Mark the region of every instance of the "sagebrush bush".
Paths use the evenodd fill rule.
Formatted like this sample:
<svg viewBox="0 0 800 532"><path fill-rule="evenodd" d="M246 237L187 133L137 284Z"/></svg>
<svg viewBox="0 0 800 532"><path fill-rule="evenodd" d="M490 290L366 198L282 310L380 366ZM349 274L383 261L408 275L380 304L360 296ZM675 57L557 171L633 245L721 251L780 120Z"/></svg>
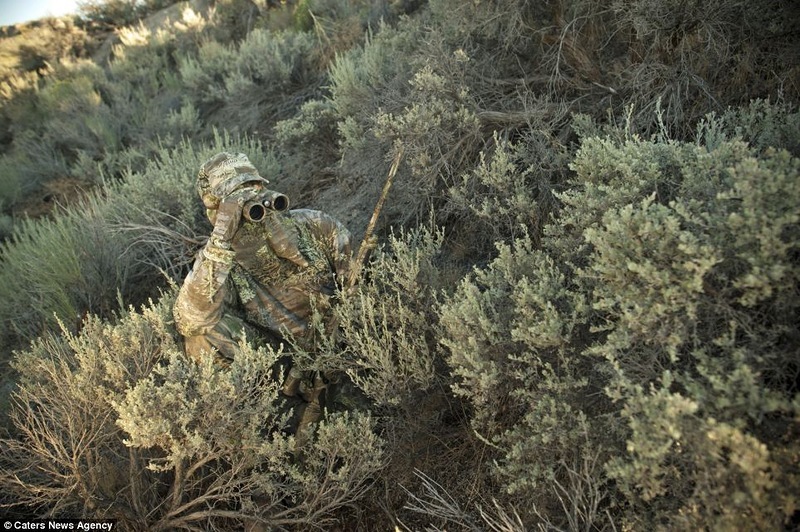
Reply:
<svg viewBox="0 0 800 532"><path fill-rule="evenodd" d="M415 42L415 37L419 37L418 29L410 20L402 31L384 24L367 34L363 46L354 47L336 57L329 68L331 101L340 119L351 117L361 122L378 108L393 103L386 97L397 91L404 90L403 85L411 74L412 65L401 61L401 56L406 58L418 48L419 43Z"/></svg>
<svg viewBox="0 0 800 532"><path fill-rule="evenodd" d="M318 57L320 64L327 65L341 53L357 47L363 42L365 32L387 23L392 24L411 7L401 2L395 2L363 0L299 0L293 7L293 21L295 30L313 32L321 45Z"/></svg>
<svg viewBox="0 0 800 532"><path fill-rule="evenodd" d="M719 125L722 132L727 138L741 138L760 151L772 147L772 148L785 149L795 156L800 155L800 141L797 134L800 129L800 113L796 107L785 102L770 102L769 100L757 99L752 101L746 106L730 108L720 115L719 120L702 121L700 125L701 133L707 137L714 133L703 130L715 124Z"/></svg>
<svg viewBox="0 0 800 532"><path fill-rule="evenodd" d="M27 193L35 189L38 183L35 179L24 179L18 172L19 157L14 155L4 154L0 156L0 211L5 212L9 210L14 205Z"/></svg>
<svg viewBox="0 0 800 532"><path fill-rule="evenodd" d="M400 93L403 106L398 109L397 102L392 106L396 111L382 107L372 109L370 113L347 114L340 122L339 130L343 140L345 168L363 179L370 179L370 185L374 187L380 182L374 179L376 152L385 152L402 143L405 150L404 167L393 191L394 197L389 214L401 224L420 218L433 207L442 204L441 191L454 184L455 178L476 155L475 148L483 142L475 101L467 88L436 72L430 66L425 66L410 73L409 86ZM347 107L340 104L342 92L334 92L334 105L341 114ZM345 85L340 90L352 97L357 97L357 92ZM352 70L345 61L340 63L343 73ZM351 81L358 87L360 80L356 79Z"/></svg>
<svg viewBox="0 0 800 532"><path fill-rule="evenodd" d="M175 145L184 135L197 132L199 127L192 114L184 114L183 119L164 120L165 115L181 113L180 89L176 84L176 77L166 69L170 56L165 43L153 40L148 47L118 45L116 59L107 72L91 61L63 62L56 67L32 98L31 107L35 109L36 119L16 123L12 130L14 137L7 157L20 161L19 176L30 190L45 182L67 176L95 184L107 177L118 177L127 169L138 169L163 146Z"/></svg>
<svg viewBox="0 0 800 532"><path fill-rule="evenodd" d="M224 99L224 92L222 86L227 69L233 60L233 53L229 48L217 41L209 40L201 45L197 52L197 57L188 56L179 59L179 68L185 88L197 104L216 105Z"/></svg>
<svg viewBox="0 0 800 532"><path fill-rule="evenodd" d="M276 33L261 29L254 29L237 45L226 45L213 40L208 41L201 46L196 57L189 55L179 60L181 77L204 117L213 119L216 123L233 131L250 131L254 129L266 129L265 124L295 108L297 104L289 98L289 94L311 83L314 76L312 57L315 42L312 36L305 33L287 32Z"/></svg>
<svg viewBox="0 0 800 532"><path fill-rule="evenodd" d="M84 55L91 44L91 36L75 17L63 16L65 17L45 17L35 21L9 26L0 44L0 55L4 56L0 64L0 80L6 80L22 74L32 74L36 76L46 76L53 65L62 60Z"/></svg>
<svg viewBox="0 0 800 532"><path fill-rule="evenodd" d="M525 80L514 81L520 68L519 57L484 33L480 16L475 11L490 10L492 21L500 21L507 12L521 7L512 1L484 6L438 2L418 18L401 20L396 27L382 27L369 36L363 48L355 48L339 56L329 69L331 81L331 102L338 116L338 128L342 154L342 172L362 188L376 188L374 175L380 171L381 156L402 142L406 153L389 215L400 224L424 216L432 205L446 217L456 216L459 224L469 224L481 202L482 185L461 176L471 173L482 151L487 157L494 153L495 145L524 134L532 141L519 152L514 175L535 173L534 187L544 188L558 173L556 165L563 167L564 149L560 131L566 130L566 108L522 92ZM521 36L522 26L518 26L514 38L519 51L532 50L533 30ZM487 228L479 222L474 229L476 233ZM519 178L517 188L525 187L524 180ZM476 52L484 48L493 50L488 54ZM513 190L504 190L501 194L513 196ZM459 197L449 198L452 189Z"/></svg>
<svg viewBox="0 0 800 532"><path fill-rule="evenodd" d="M719 0L701 3L683 2L654 2L647 0L624 0L612 4L614 23L621 33L632 39L631 45L642 57L628 68L623 79L637 83L636 96L632 90L630 102L636 102L639 123L644 123L646 113L650 113L658 100L664 112L663 120L672 131L685 131L710 109L720 110L725 105L745 105L750 99L767 96L781 90L785 78L779 73L786 64L796 61L796 48L783 29L798 23L800 12L795 6L779 2L766 8L738 0ZM796 83L796 73L783 72L787 75Z"/></svg>
<svg viewBox="0 0 800 532"><path fill-rule="evenodd" d="M364 44L337 55L328 70L330 101L336 122L336 148L340 152L338 173L342 176L341 182L350 188L358 190L365 198L376 199L380 193L382 182L377 176L385 175L388 155L394 151L391 138L378 139L374 130L376 118L380 113L401 112L407 102L408 82L413 71L420 30L418 22L408 19L402 23L403 31L382 23L368 32ZM427 205L429 199L420 194L413 201L415 207ZM387 207L387 217L394 219L397 212L391 201ZM399 176L405 174L405 165L401 165ZM408 199L404 198L400 202L405 204ZM398 178L399 183L407 178Z"/></svg>
<svg viewBox="0 0 800 532"><path fill-rule="evenodd" d="M785 151L756 150L739 141L716 136L709 148L702 137L695 145L667 140L647 141L626 135L584 138L571 168L576 172L569 189L558 195L564 205L556 222L545 227L541 251L534 249L527 237L506 248L488 268L476 272L442 308L443 339L456 380L453 390L469 399L474 410L472 425L495 445L501 457L493 470L505 480L507 489L540 500L560 490L569 476L558 464L579 472L587 456L599 459L587 485L605 491L602 504L626 509L613 518L634 527L735 528L742 518L762 529L779 527L793 515L798 469L789 457L795 454L797 386L794 377L800 353L790 339L797 335L800 234L797 230L800 162ZM591 500L573 493L571 500Z"/></svg>
<svg viewBox="0 0 800 532"><path fill-rule="evenodd" d="M281 528L323 527L337 522L337 512L364 497L384 463L382 441L373 433L373 422L367 414L336 415L320 423L301 463L293 459L294 437L288 434L289 414L279 398L279 382L270 377L280 352L253 348L243 342L229 370L214 364L211 354L198 363L187 358L179 348L171 321L171 295L139 312L131 310L114 326L92 317L78 336L65 332L36 342L29 350L20 352L14 365L21 375L12 414L20 438L1 440L3 463L0 476L5 491L40 515L115 518L124 529L173 530L228 529L254 522Z"/></svg>
<svg viewBox="0 0 800 532"><path fill-rule="evenodd" d="M74 156L79 152L86 152L90 157L100 160L106 152L116 152L122 148L122 129L124 125L114 119L113 111L100 93L106 74L95 64L89 61L69 69L65 69L63 78L52 77L51 82L45 85L40 92L39 102L48 118L42 125L43 133L49 142L65 154Z"/></svg>
<svg viewBox="0 0 800 532"><path fill-rule="evenodd" d="M406 404L417 395L430 389L438 380L437 360L438 350L432 335L435 330L433 311L437 290L442 287L435 264L443 241L443 232L422 229L390 236L386 249L377 250L363 274L364 279L352 288L343 292L337 304L331 311L332 320L340 330L330 331L330 324L317 315L316 322L320 341L315 351L294 354L301 367L343 373L378 407L396 407Z"/></svg>
<svg viewBox="0 0 800 532"><path fill-rule="evenodd" d="M339 158L339 151L337 143L336 116L329 100L314 99L304 103L293 117L276 123L274 129L277 150L281 156L282 172L286 179L294 182L297 189L318 189L321 180L318 176L334 173L333 167Z"/></svg>
<svg viewBox="0 0 800 532"><path fill-rule="evenodd" d="M52 220L23 221L15 230L13 239L2 244L0 250L4 259L0 291L4 300L0 313L2 317L4 345L13 345L21 339L33 339L55 325L60 318L72 329L78 326L86 311L107 315L115 308L118 294L130 295L129 289L141 281L135 273L134 265L118 260L125 254L127 243L106 230L101 205L96 201L88 201L79 212L65 213Z"/></svg>
<svg viewBox="0 0 800 532"><path fill-rule="evenodd" d="M106 70L109 80L106 95L111 105L121 116L126 126L127 143L133 145L144 145L148 141L152 142L160 136L164 136L164 114L179 108L184 94L179 75L174 69L175 58L181 53L180 42L190 40L187 36L192 34L192 28L184 28L180 31L150 30L142 25L120 29L120 43L114 47L112 60Z"/></svg>
<svg viewBox="0 0 800 532"><path fill-rule="evenodd" d="M448 190L451 202L449 208L464 217L472 230L480 234L474 238L476 247L482 242L486 244L515 237L527 231L536 239L552 213L556 203L553 191L562 187L565 180L558 168L565 159L567 150L556 148L540 149L536 138L527 138L517 144L502 140L495 132L493 149L481 151L479 162L476 167L463 175L459 181ZM546 154L550 160L544 158L535 159L535 154Z"/></svg>
<svg viewBox="0 0 800 532"><path fill-rule="evenodd" d="M115 121L111 110L101 95L105 80L105 73L91 61L66 61L55 68L38 89L27 95L15 97L9 110L15 117L11 128L13 139L5 156L18 163L17 177L29 191L35 189L47 180L71 175L70 166L81 153L95 160L101 160L104 155L121 149L121 125ZM92 177L78 176L88 181L92 181Z"/></svg>
<svg viewBox="0 0 800 532"><path fill-rule="evenodd" d="M499 256L484 270L476 271L474 277L464 279L453 297L442 305L440 317L443 330L442 343L449 351L448 362L455 380L452 386L455 393L471 405L471 424L477 434L499 452L500 456L492 470L501 478L506 494L513 501L536 500L539 509L550 515L560 515L557 496L571 499L587 517L577 528L602 526L603 516L587 506L592 496L583 489L601 489L606 482L594 460L605 454L608 443L599 436L611 422L598 401L590 399L601 389L604 378L592 370L591 362L580 356L577 347L587 334L586 315L591 311L586 296L573 288L564 272L552 258L534 249L530 239L526 236L515 242L515 247L500 245ZM554 491L559 480L568 486L569 473L584 473L586 482L565 493ZM518 508L525 522L532 520L537 507Z"/></svg>
<svg viewBox="0 0 800 532"><path fill-rule="evenodd" d="M211 13L213 21L210 32L212 39L227 42L238 42L253 29L260 27L262 12L269 8L266 2L258 0L254 2L249 0L217 0Z"/></svg>
<svg viewBox="0 0 800 532"><path fill-rule="evenodd" d="M35 95L39 85L39 76L35 73L20 73L8 77L0 83L0 101L2 101L2 113L4 120L4 124L10 131L3 134L13 133L13 128L20 125L18 123L29 117L34 110Z"/></svg>
<svg viewBox="0 0 800 532"><path fill-rule="evenodd" d="M612 321L605 344L591 349L616 367L616 375L608 395L626 401L626 417L630 426L629 456L610 462L609 473L620 482L630 498L662 510L671 522L695 526L713 521L722 526L733 526L743 513L762 527L771 527L789 517L784 509L792 504L796 469L784 457L797 451L787 439L796 429L791 420L797 389L790 374L798 359L798 350L785 342L796 328L798 272L793 257L798 243L792 204L800 191L797 185L798 162L786 153L768 152L762 161L748 153L722 171L713 203L701 203L690 193L667 206L653 204L649 199L606 212L601 227L584 233L595 252L592 266L580 274L597 293L594 306ZM654 426L664 433L662 444L643 444L644 431L652 443ZM684 174L687 181L701 178L697 171ZM631 248L632 240L645 246ZM731 462L720 458L730 452Z"/></svg>

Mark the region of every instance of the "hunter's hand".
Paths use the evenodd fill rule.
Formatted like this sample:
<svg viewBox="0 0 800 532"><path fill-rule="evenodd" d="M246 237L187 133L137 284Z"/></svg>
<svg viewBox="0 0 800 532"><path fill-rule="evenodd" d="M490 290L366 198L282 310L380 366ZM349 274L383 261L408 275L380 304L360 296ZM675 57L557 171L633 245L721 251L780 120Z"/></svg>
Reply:
<svg viewBox="0 0 800 532"><path fill-rule="evenodd" d="M240 225L242 217L242 210L246 199L244 195L238 194L232 194L223 200L218 206L215 223L211 238L222 243L229 243L232 239Z"/></svg>
<svg viewBox="0 0 800 532"><path fill-rule="evenodd" d="M300 251L299 246L299 238L297 228L293 226L290 220L277 213L275 213L268 218L267 222L268 230L267 235L270 245L277 256L290 261L302 268L308 267L309 263Z"/></svg>

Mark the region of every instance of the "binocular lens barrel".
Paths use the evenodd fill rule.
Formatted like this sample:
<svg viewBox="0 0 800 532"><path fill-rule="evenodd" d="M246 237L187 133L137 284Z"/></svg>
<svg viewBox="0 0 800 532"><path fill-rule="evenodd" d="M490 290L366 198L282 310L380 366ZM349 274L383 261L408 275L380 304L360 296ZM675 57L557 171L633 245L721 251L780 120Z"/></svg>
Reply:
<svg viewBox="0 0 800 532"><path fill-rule="evenodd" d="M244 213L246 218L251 221L259 221L263 219L266 213L266 210L263 204L258 203L254 203L251 205L249 205Z"/></svg>
<svg viewBox="0 0 800 532"><path fill-rule="evenodd" d="M277 192L269 191L267 195L263 196L256 200L251 200L244 205L243 214L246 219L252 222L257 222L262 220L267 214L267 209L272 209L276 211L284 211L288 209L289 205L289 201L288 197Z"/></svg>
<svg viewBox="0 0 800 532"><path fill-rule="evenodd" d="M271 201L271 205L274 210L279 211L283 211L288 209L289 203L288 197L284 195L280 194L276 194Z"/></svg>

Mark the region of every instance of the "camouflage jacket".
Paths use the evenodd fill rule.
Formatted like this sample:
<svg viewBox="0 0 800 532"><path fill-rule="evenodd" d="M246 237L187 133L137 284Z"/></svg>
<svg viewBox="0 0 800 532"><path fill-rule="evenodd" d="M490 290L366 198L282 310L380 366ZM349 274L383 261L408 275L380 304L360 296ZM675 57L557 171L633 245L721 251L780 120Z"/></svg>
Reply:
<svg viewBox="0 0 800 532"><path fill-rule="evenodd" d="M351 235L345 227L333 218L319 211L299 209L277 214L268 222L244 222L233 237L229 249L215 245L212 238L198 254L193 268L180 289L174 308L174 315L178 331L189 340L194 337L206 337L211 345L221 350L219 343L230 343L233 328L224 325L230 315L257 329L282 338L288 332L299 337L306 334L314 300L322 304L333 294L337 283L344 282L351 259Z"/></svg>

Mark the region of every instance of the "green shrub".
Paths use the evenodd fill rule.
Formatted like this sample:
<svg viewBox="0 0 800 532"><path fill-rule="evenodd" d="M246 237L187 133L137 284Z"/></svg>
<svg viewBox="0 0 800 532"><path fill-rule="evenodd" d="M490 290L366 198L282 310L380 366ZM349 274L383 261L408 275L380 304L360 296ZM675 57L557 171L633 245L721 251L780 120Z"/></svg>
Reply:
<svg viewBox="0 0 800 532"><path fill-rule="evenodd" d="M4 212L11 209L22 199L36 190L53 175L64 175L67 171L67 165L60 153L50 147L42 147L38 142L37 136L31 132L25 132L17 137L15 144L18 149L0 156L0 205ZM29 157L30 153L36 153L36 158Z"/></svg>
<svg viewBox="0 0 800 532"><path fill-rule="evenodd" d="M39 84L39 76L35 73L25 73L11 76L0 83L0 101L2 101L2 114L8 125L9 133L13 133L15 128L20 126L23 121L35 116L35 97Z"/></svg>
<svg viewBox="0 0 800 532"><path fill-rule="evenodd" d="M581 273L596 293L594 306L616 325L609 328L606 342L591 349L617 368L610 396L627 401L624 412L632 432L627 455L609 462L609 474L620 482L630 499L662 511L670 522L692 526L713 522L732 527L743 515L761 527L773 527L787 517L797 470L784 457L796 451L793 444L774 437L792 433L795 387L790 376L799 353L785 343L786 335L796 328L797 302L793 294L799 275L792 258L799 242L793 205L800 190L797 186L798 161L785 153L767 152L761 161L749 153L725 168L713 202L701 202L690 193L667 206L653 204L648 200L606 212L601 227L584 233L595 250L591 269ZM685 178L702 178L696 169ZM630 246L631 241L644 243L642 248ZM664 433L661 443L652 433ZM644 432L652 444L643 444Z"/></svg>
<svg viewBox="0 0 800 532"><path fill-rule="evenodd" d="M91 37L78 21L71 17L46 17L27 23L9 26L0 45L0 56L4 57L0 64L0 77L3 81L20 75L31 74L35 76L46 76L58 62L85 55L91 42Z"/></svg>
<svg viewBox="0 0 800 532"><path fill-rule="evenodd" d="M615 136L584 138L574 161L572 187L558 196L564 204L556 223L546 226L540 251L526 237L501 248L496 260L464 281L440 312L449 363L456 378L454 391L471 401L473 427L495 446L499 456L493 469L510 492L544 502L556 494L564 501L566 482L589 464L597 464L577 487L601 494L614 520L632 528L735 528L743 519L761 529L775 529L790 518L796 503L798 467L789 457L796 455L797 384L794 378L800 355L791 340L798 330L798 211L800 162L784 151L758 151L740 142L715 138L708 148L703 137L695 144ZM566 498L586 502L593 499L579 490ZM572 528L570 514L565 507L561 521ZM546 514L552 521L559 507L551 506Z"/></svg>
<svg viewBox="0 0 800 532"><path fill-rule="evenodd" d="M16 230L12 241L1 244L0 251L4 260L2 292L3 304L1 310L4 340L8 342L11 337L31 339L42 333L60 318L72 328L76 327L86 311L106 315L116 307L118 289L135 286L137 280L132 265L118 259L125 253L126 244L104 229L101 205L95 200L90 200L77 212L61 215L52 220L23 221Z"/></svg>
<svg viewBox="0 0 800 532"><path fill-rule="evenodd" d="M547 183L560 178L558 167L564 167L562 142L556 130L565 128L567 111L542 98L536 99L507 79L518 75L519 56L511 60L509 51L481 30L482 12L491 11L490 21L500 21L508 11L528 12L513 1L490 5L436 2L419 18L401 20L395 27L381 26L363 46L338 56L330 68L331 102L338 116L338 128L342 154L342 171L361 189L376 189L375 175L383 172L380 166L396 144L403 143L405 154L389 215L400 224L425 215L432 204L446 218L456 215L460 224L474 217L471 205L479 209L485 189L472 174L481 152L489 159L499 144L522 135L531 141L520 149L513 173L509 166L502 194L505 198L528 185L520 175L534 175L534 187L547 188ZM519 55L530 46L530 36L516 35ZM548 192L543 189L541 199L546 205ZM475 233L487 227L477 223ZM498 230L507 230L502 222Z"/></svg>
<svg viewBox="0 0 800 532"><path fill-rule="evenodd" d="M279 527L319 527L335 523L340 509L359 500L370 489L371 479L383 466L382 442L372 432L373 423L367 415L338 415L320 423L302 464L292 460L293 437L286 434L288 415L280 402L277 382L269 377L280 352L253 348L243 343L230 369L220 369L210 355L199 364L186 358L177 346L171 320L172 296L139 312L129 311L115 326L90 318L79 335L50 336L19 354L14 366L21 374L12 414L20 438L2 440L3 467L0 476L5 493L16 496L16 502L43 515L118 519L123 528L158 530L232 528L251 521Z"/></svg>
<svg viewBox="0 0 800 532"><path fill-rule="evenodd" d="M321 343L315 352L296 353L295 357L303 367L344 373L375 404L381 407L396 407L405 405L421 393L426 393L437 381L437 350L433 336L436 329L432 312L437 290L441 285L435 264L443 239L443 232L421 229L390 237L387 250L378 250L363 275L364 281L342 294L339 302L332 310L333 321L341 330L332 334L319 315L317 325Z"/></svg>
<svg viewBox="0 0 800 532"><path fill-rule="evenodd" d="M100 88L105 80L105 73L93 63L87 62L65 72L66 76L59 78L55 76L39 92L39 102L48 118L43 125L44 142L52 145L65 154L74 156L79 151L85 152L92 157L100 160L105 152L114 152L122 148L122 124L115 119L113 112L100 93Z"/></svg>
<svg viewBox="0 0 800 532"><path fill-rule="evenodd" d="M411 81L414 102L397 115L382 114L377 117L378 126L376 136L402 140L408 151L407 159L416 178L422 182L429 182L450 162L457 157L452 155L451 151L462 151L464 147L474 143L479 134L479 121L476 115L476 105L467 87L451 85L449 80L429 67L425 67L415 73ZM443 177L450 177L446 169ZM455 166L463 168L463 163Z"/></svg>
<svg viewBox="0 0 800 532"><path fill-rule="evenodd" d="M673 132L686 131L711 108L719 108L729 105L745 105L750 99L776 93L782 90L784 76L794 76L785 67L797 59L795 44L784 29L796 24L800 12L782 4L775 4L767 8L738 0L717 0L703 3L671 2L654 2L647 0L624 0L613 3L614 25L621 30L620 35L629 35L641 58L627 69L625 77L638 85L629 101L636 102L639 123L643 123L658 101L663 112L662 122Z"/></svg>
<svg viewBox="0 0 800 532"><path fill-rule="evenodd" d="M126 28L120 31L120 43L114 47L114 57L106 70L109 82L106 88L106 96L111 106L120 112L126 127L129 144L143 144L147 137L158 137L163 126L159 127L158 113L163 122L165 112L176 109L182 101L183 87L178 74L174 68L175 57L180 54L178 47L184 33L190 33L189 28L182 31L169 31L161 30L154 32L142 26Z"/></svg>
<svg viewBox="0 0 800 532"><path fill-rule="evenodd" d="M153 153L161 134L167 142L175 139L167 134L174 132L162 126L164 107L155 106L151 95L160 88L147 94L141 79L128 81L139 84L136 88L122 80L113 83L99 67L88 61L71 65L62 65L50 76L37 93L33 103L40 119L17 126L8 157L19 162L17 166L18 176L31 191L49 180L71 176L93 184L99 183L104 175L117 177L126 166L135 168L141 165L143 158ZM129 156L136 152L127 147L133 143L138 144L139 158ZM175 132L179 136L183 131Z"/></svg>
<svg viewBox="0 0 800 532"><path fill-rule="evenodd" d="M179 61L181 77L204 117L210 117L216 123L233 131L250 131L296 107L288 95L309 83L313 77L313 70L310 59L315 44L312 36L302 33L289 32L275 33L265 30L257 29L252 31L237 45L224 45L213 40L201 45L196 57L188 56Z"/></svg>
<svg viewBox="0 0 800 532"><path fill-rule="evenodd" d="M86 60L59 64L34 93L15 97L9 110L13 120L12 126L13 140L6 155L16 166L17 178L26 188L25 193L34 190L46 181L73 175L70 166L80 158L100 161L122 149L124 125L115 119L113 110L103 96L108 81L103 70L93 63ZM97 178L96 171L88 175L75 175L80 179L92 182Z"/></svg>
<svg viewBox="0 0 800 532"><path fill-rule="evenodd" d="M652 132L665 128L673 135L686 136L701 118L713 108L719 112L731 105L744 105L752 99L790 92L796 97L797 38L788 30L799 21L800 11L783 3L764 8L738 0L720 0L702 3L677 1L621 0L605 4L591 1L555 2L541 5L515 0L467 4L450 0L429 1L430 23L437 28L436 40L429 38L425 47L427 58L440 64L447 54L461 48L473 61L474 68L465 70L468 87L486 107L511 104L526 94L544 95L600 118L608 112L621 117L626 107L633 104L632 120L638 130Z"/></svg>
<svg viewBox="0 0 800 532"><path fill-rule="evenodd" d="M311 36L303 33L286 32L275 34L261 30L255 30L249 34L238 49L236 66L226 80L226 112L231 114L235 125L243 131L256 129L267 120L271 121L294 110L297 104L287 96L293 92L314 85L314 72L311 57L315 42ZM258 110L253 119L253 108Z"/></svg>
<svg viewBox="0 0 800 532"><path fill-rule="evenodd" d="M583 522L576 524L574 530L601 526L605 519L596 507L607 484L597 460L614 441L605 441L612 421L604 412L602 401L589 399L597 395L605 379L577 349L588 332L586 322L590 309L586 296L573 288L564 272L552 258L534 249L529 238L524 236L511 247L501 244L498 257L486 268L463 280L454 296L442 305L440 317L443 330L442 343L448 350L448 363L454 376L453 391L471 406L471 425L479 437L499 453L491 472L498 476L506 492L499 500L520 502L534 500L537 505L518 509L524 522L533 522L535 512L542 511L560 526L556 517L563 511L557 503L560 498L572 501ZM582 482L569 483L582 473Z"/></svg>
<svg viewBox="0 0 800 532"><path fill-rule="evenodd" d="M215 4L212 16L212 27L210 28L213 39L225 42L236 43L242 40L252 30L260 27L262 14L265 7L263 2L259 0L254 1L248 0L218 0Z"/></svg>
<svg viewBox="0 0 800 532"><path fill-rule="evenodd" d="M793 106L783 103L773 103L768 100L752 100L747 107L738 107L729 109L721 115L718 121L723 132L730 138L741 138L758 150L763 150L770 147L778 149L786 149L795 156L800 155L800 140L797 133L800 129L800 112Z"/></svg>
<svg viewBox="0 0 800 532"><path fill-rule="evenodd" d="M179 75L171 70L179 45L192 27L176 32L152 32L143 26L120 30L120 43L114 47L114 58L105 69L90 60L64 60L54 65L46 78L29 88L22 81L13 79L4 84L3 96L10 103L6 111L13 137L7 157L18 167L18 179L30 191L47 181L69 176L95 184L107 178L121 177L122 172L141 169L147 159L155 155L161 147L175 146L184 136L196 135L202 131L200 118L190 102L183 102L183 88Z"/></svg>
<svg viewBox="0 0 800 532"><path fill-rule="evenodd" d="M293 117L276 123L273 132L275 137L276 151L280 158L283 178L280 185L284 190L297 192L297 197L292 199L295 205L305 205L304 192L313 197L337 170L335 166L339 159L339 153L336 115L330 101L314 99L304 103Z"/></svg>
<svg viewBox="0 0 800 532"><path fill-rule="evenodd" d="M368 32L363 46L354 47L336 57L329 68L331 101L340 119L352 117L361 122L383 105L390 106L387 110L400 109L400 102L393 102L389 99L394 91L403 90L403 85L410 75L412 66L407 62L401 62L400 58L410 59L409 54L413 53L420 44L414 41L420 36L417 29L410 21L402 30L383 24L378 27L376 32Z"/></svg>
<svg viewBox="0 0 800 532"><path fill-rule="evenodd" d="M411 488L420 481L414 474L415 468L424 469L444 479L448 487L482 493L483 473L472 468L484 458L485 450L466 436L461 402L449 393L445 366L437 339L440 333L437 312L441 290L452 290L451 266L443 248L444 236L442 229L419 228L392 234L385 245L376 250L355 287L341 294L332 308L319 309L315 316L317 340L312 349L294 346L291 351L294 362L305 368L316 368L337 375L328 409L358 411L369 409L375 417L381 437L387 442L386 467L380 480L380 497L362 501L358 514L375 517L356 527L367 530L383 530L392 523L381 517L380 507L387 508L400 519ZM409 521L403 516L404 524L424 526L431 521ZM326 313L330 321L321 320Z"/></svg>
<svg viewBox="0 0 800 532"><path fill-rule="evenodd" d="M401 112L406 103L407 81L413 71L414 53L418 46L417 40L421 35L417 22L409 20L402 24L402 29L381 24L376 33L368 32L363 47L355 47L338 55L328 68L330 102L336 122L337 136L337 149L340 153L340 174L345 176L345 184L366 196L376 198L380 193L382 182L376 176L385 175L387 154L393 151L390 139L378 139L374 131L376 116L382 112ZM390 203L388 207L392 212L386 214L393 220L397 212ZM400 176L406 173L401 166ZM406 180L401 177L398 182Z"/></svg>
<svg viewBox="0 0 800 532"><path fill-rule="evenodd" d="M432 18L441 26L440 30L447 41L459 45L472 40L486 46L494 58L501 57L514 48L523 48L529 45L534 38L533 31L552 15L550 10L569 9L571 3L560 2L554 6L541 6L521 0L501 0L490 3L475 3L467 4L451 0L431 0L429 4Z"/></svg>
<svg viewBox="0 0 800 532"><path fill-rule="evenodd" d="M108 1L102 0L88 0L81 3L80 7L82 15L89 20L111 24L117 26L125 26L134 22L136 18L136 5L139 0L114 0Z"/></svg>
<svg viewBox="0 0 800 532"><path fill-rule="evenodd" d="M467 87L456 84L427 66L412 74L410 81L411 91L405 90L400 98L389 108L374 108L366 117L362 111L357 115L347 115L340 122L339 131L343 138L344 152L343 167L357 179L367 181L372 189L381 183L374 176L382 173L379 169L384 154L402 144L405 150L403 165L393 191L393 200L388 214L399 223L408 223L443 203L440 198L441 191L454 181L455 176L466 168L482 142L482 134L474 100ZM334 105L340 113L342 108L334 91ZM395 112L389 110L399 107L398 102L404 105ZM342 70L351 70L344 62ZM346 93L355 96L350 88Z"/></svg>
<svg viewBox="0 0 800 532"><path fill-rule="evenodd" d="M148 372L157 361L161 340L154 329L154 321L160 321L157 314L152 311L127 325L124 345L115 346L111 332L96 320L87 322L87 328L96 332L96 338L46 336L36 342L29 350L18 354L17 367L21 377L15 393L11 417L20 432L17 440L2 440L3 460L2 481L6 495L16 494L18 503L28 504L39 513L79 513L97 510L96 500L112 499L116 493L119 469L115 457L122 459L127 454L123 446L113 440L119 429L115 427L108 403L118 385L121 391L138 377L137 371ZM34 486L48 486L53 497L42 496ZM125 360L123 353L136 353L139 357ZM63 482L67 476L78 481ZM14 478L17 468L23 474ZM115 344L121 344L119 335Z"/></svg>
<svg viewBox="0 0 800 532"><path fill-rule="evenodd" d="M504 141L495 133L493 150L481 151L478 165L461 177L461 181L450 188L451 209L462 212L466 223L477 235L474 246L515 237L528 230L536 240L555 207L554 188L560 188L565 180L559 168L567 158L566 149L559 149L551 144L546 149L540 146L541 140L531 136L516 144Z"/></svg>
<svg viewBox="0 0 800 532"><path fill-rule="evenodd" d="M227 72L234 60L234 51L217 41L209 40L201 45L197 52L197 57L190 56L179 57L179 66L181 77L185 88L193 100L199 105L215 105L224 101L224 80Z"/></svg>
<svg viewBox="0 0 800 532"><path fill-rule="evenodd" d="M322 45L319 57L322 64L327 65L339 54L356 47L363 42L364 33L370 29L387 23L391 24L403 13L404 7L395 3L360 0L302 0L297 3L294 12L295 28L304 31L312 30Z"/></svg>

